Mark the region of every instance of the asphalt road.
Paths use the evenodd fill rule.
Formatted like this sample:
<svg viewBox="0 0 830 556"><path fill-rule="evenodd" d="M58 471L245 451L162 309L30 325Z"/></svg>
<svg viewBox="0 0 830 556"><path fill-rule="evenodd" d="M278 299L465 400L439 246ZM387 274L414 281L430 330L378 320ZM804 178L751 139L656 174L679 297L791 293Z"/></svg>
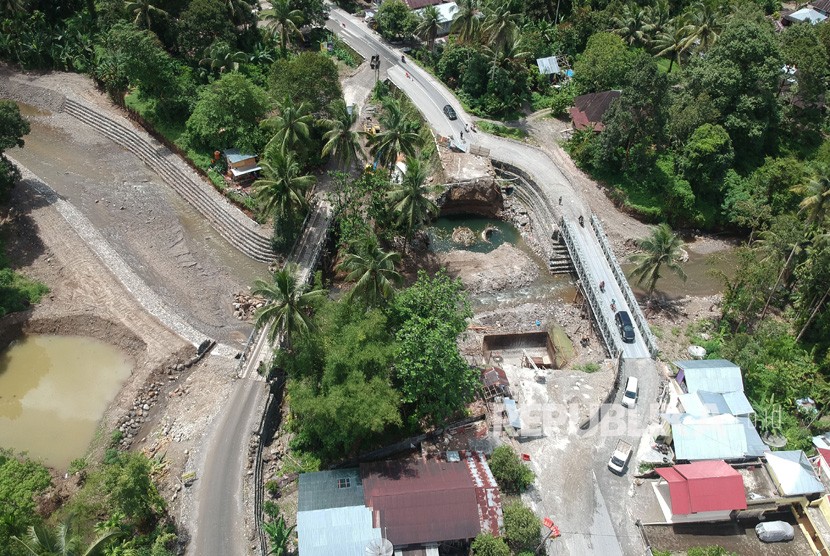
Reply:
<svg viewBox="0 0 830 556"><path fill-rule="evenodd" d="M619 311L629 309L596 237L589 224L590 209L561 169L542 151L523 143L479 132L465 131L465 125L474 121L444 85L410 61L401 62L401 52L383 44L379 36L360 21L339 9L331 8L328 26L365 58L378 53L381 58L381 78L387 77L410 98L436 133L489 149L491 158L518 167L531 177L545 198L547 213L563 217L571 223L591 279L605 282L606 287L599 304L608 321L613 324L612 299ZM624 362L621 374L622 384L628 376L639 376L641 401L634 410L624 410L619 403L619 394L606 417L594 425L596 434L585 435L582 431L569 433L573 448L585 454L584 459L577 459L579 481L573 481L567 495L572 500L590 501L593 510L581 515L569 515L566 507L569 500L561 500L561 494L539 488L534 505L545 515L563 515L566 534L549 545L549 554L601 554L605 556L642 553L643 547L628 509L630 477L636 470L636 462L632 461L627 474L621 477L613 474L605 466L618 439L623 438L637 446L647 423L657 415L654 404L659 384L658 372L639 333L634 344L622 344ZM534 458L534 465L544 466L544 457L550 456L550 438L528 444L524 449L540 452L541 458ZM442 109L448 104L453 107L459 119L448 121ZM624 419L624 425L615 427L605 425ZM585 228L576 224L581 214L585 220Z"/></svg>

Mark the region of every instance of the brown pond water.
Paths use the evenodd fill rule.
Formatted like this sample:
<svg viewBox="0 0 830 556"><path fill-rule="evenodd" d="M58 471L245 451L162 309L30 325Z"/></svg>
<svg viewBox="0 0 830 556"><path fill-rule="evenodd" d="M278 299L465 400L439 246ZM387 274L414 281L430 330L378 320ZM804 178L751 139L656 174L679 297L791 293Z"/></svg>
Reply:
<svg viewBox="0 0 830 556"><path fill-rule="evenodd" d="M109 344L88 337L42 335L30 335L16 341L0 355L0 447L29 452L29 456L55 468L65 469L72 460L83 456L93 438L97 424L106 408L131 372L134 363L123 353Z"/></svg>

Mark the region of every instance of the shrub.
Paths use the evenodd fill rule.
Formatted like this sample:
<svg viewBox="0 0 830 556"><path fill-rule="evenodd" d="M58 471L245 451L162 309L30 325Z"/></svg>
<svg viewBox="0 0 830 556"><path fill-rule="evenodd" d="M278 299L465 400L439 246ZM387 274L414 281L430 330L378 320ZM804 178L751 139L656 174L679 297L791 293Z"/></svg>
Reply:
<svg viewBox="0 0 830 556"><path fill-rule="evenodd" d="M518 455L509 445L502 445L495 449L491 457L489 465L502 491L509 493L520 493L526 489L534 480L534 473L528 467L523 464Z"/></svg>
<svg viewBox="0 0 830 556"><path fill-rule="evenodd" d="M481 533L474 540L471 547L473 556L510 556L511 553L509 548L503 539L495 537L488 533Z"/></svg>
<svg viewBox="0 0 830 556"><path fill-rule="evenodd" d="M515 551L528 550L532 550L536 549L541 539L541 530L540 523L538 519L531 509L524 505L519 501L515 501L505 506L503 510L504 515L505 533L505 537L510 547Z"/></svg>

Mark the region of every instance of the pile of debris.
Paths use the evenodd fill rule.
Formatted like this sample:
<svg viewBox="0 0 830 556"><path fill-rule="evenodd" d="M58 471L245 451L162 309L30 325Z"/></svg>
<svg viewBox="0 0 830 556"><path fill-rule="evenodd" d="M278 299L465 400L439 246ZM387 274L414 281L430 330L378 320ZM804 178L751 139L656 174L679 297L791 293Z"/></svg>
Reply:
<svg viewBox="0 0 830 556"><path fill-rule="evenodd" d="M119 420L118 429L122 435L119 446L123 449L128 449L131 445L142 424L149 419L150 409L157 401L161 390L163 386L163 382L151 382L142 389L133 403L132 409Z"/></svg>
<svg viewBox="0 0 830 556"><path fill-rule="evenodd" d="M264 306L266 302L264 298L253 296L243 293L236 293L234 296L233 308L235 317L241 321L247 321L252 320L255 311Z"/></svg>

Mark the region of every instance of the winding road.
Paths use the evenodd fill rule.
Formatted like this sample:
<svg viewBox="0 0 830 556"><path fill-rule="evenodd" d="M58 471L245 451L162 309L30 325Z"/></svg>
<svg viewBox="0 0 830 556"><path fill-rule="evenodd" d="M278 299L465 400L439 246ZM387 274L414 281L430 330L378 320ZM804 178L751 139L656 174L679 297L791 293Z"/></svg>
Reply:
<svg viewBox="0 0 830 556"><path fill-rule="evenodd" d="M538 481L529 501L540 515L554 516L564 535L548 546L548 554L595 554L612 555L642 553L644 548L628 509L629 476L617 477L605 468L611 450L620 437L638 445L645 426L656 414L655 401L659 385L659 376L645 341L639 331L633 344L622 344L615 328L612 333L622 353L621 382L629 376L639 376L641 403L633 410L623 412L618 398L601 413L603 419L586 431L569 431L567 441L574 446L567 449L584 454L585 458L571 458L567 470L549 459L557 456L552 445L556 439L548 437L524 443L521 449L531 454ZM618 283L590 222L591 210L566 174L541 150L520 142L493 136L483 132L465 132L465 125L474 122L451 92L435 78L410 61L401 62L401 52L389 46L360 20L332 6L327 26L367 60L372 55L381 55L381 78L387 77L412 100L435 133L489 149L491 159L518 168L532 180L540 204L533 207L540 220L555 219L536 223L544 230L552 231L560 221L567 225L580 252L588 279L595 285L604 280L606 287L597 304L606 322L613 323L612 299L618 309L632 312L623 295L623 285ZM570 478L561 492L537 486L563 483L557 474L566 472ZM449 103L459 117L454 121L447 120L442 108ZM586 225L575 224L582 215ZM610 422L623 423L616 427L607 426Z"/></svg>

